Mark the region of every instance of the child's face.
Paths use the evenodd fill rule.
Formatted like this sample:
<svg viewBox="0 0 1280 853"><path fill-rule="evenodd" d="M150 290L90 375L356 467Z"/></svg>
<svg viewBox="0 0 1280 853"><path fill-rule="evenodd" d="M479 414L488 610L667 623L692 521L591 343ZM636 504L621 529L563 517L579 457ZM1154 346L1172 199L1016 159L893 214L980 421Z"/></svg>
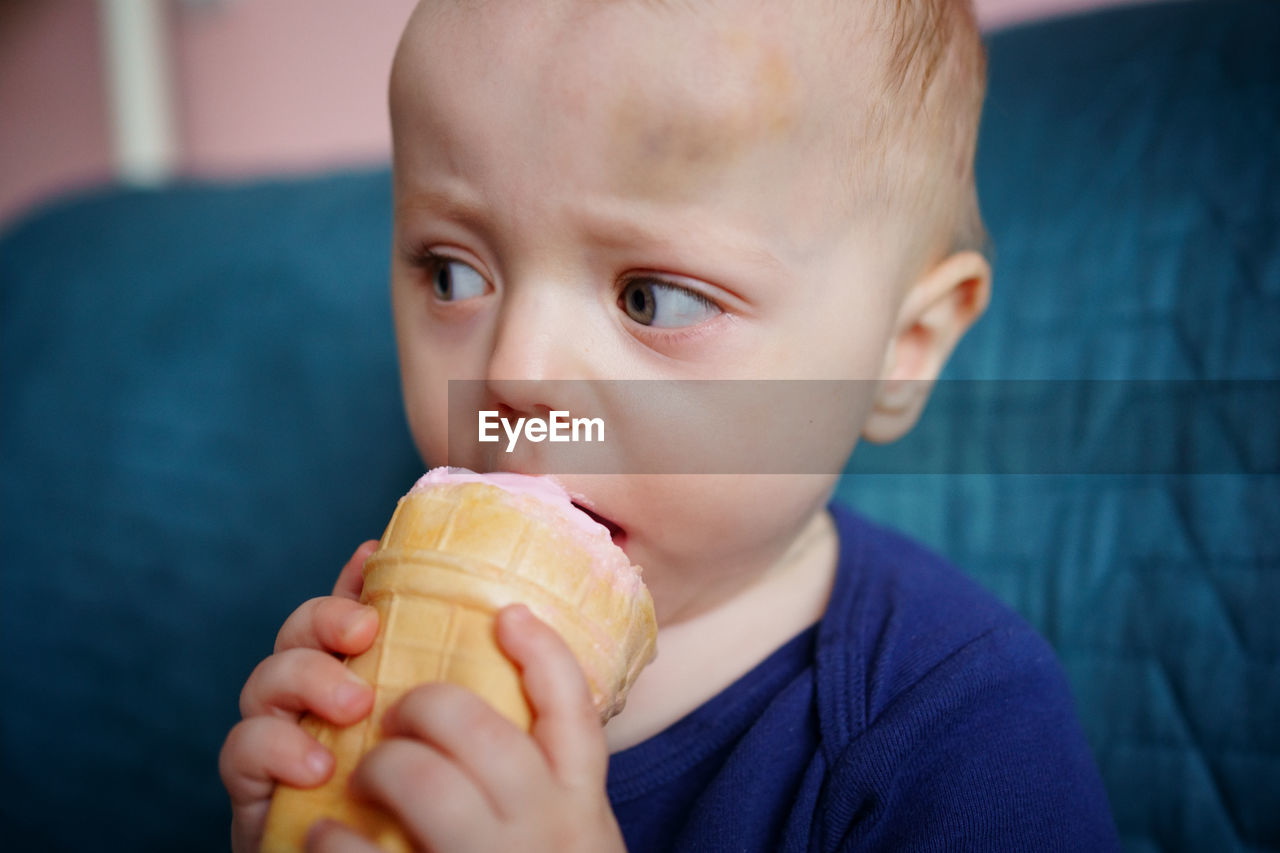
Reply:
<svg viewBox="0 0 1280 853"><path fill-rule="evenodd" d="M819 82L825 58L793 47L802 42L781 6L740 18L651 7L643 3L442 2L418 9L400 50L392 83L396 211L393 295L406 405L416 444L431 465L445 462L448 379L873 379L880 376L901 293L903 233L890 221L860 221L835 166L834 100ZM617 538L645 572L663 620L670 621L712 606L776 562L825 503L836 476L561 476L563 483L621 529ZM603 394L591 403L620 441L707 413L663 411L610 419L620 404ZM848 425L795 439L828 446L834 472L853 447L862 419L848 409L814 416ZM572 406L529 389L494 382L492 402L526 416ZM524 442L513 454L496 454L495 467L541 474L539 446ZM726 432L752 429L729 415Z"/></svg>

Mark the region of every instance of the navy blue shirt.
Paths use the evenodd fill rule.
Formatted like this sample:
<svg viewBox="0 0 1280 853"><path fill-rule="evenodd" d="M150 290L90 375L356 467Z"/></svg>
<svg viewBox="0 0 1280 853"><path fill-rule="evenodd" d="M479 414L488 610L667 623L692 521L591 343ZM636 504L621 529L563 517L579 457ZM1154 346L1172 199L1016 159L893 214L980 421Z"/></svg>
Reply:
<svg viewBox="0 0 1280 853"><path fill-rule="evenodd" d="M610 757L608 794L631 853L650 851L1023 850L1106 851L1120 848L1103 787L1074 712L1072 696L1051 648L1023 620L943 560L906 538L833 506L840 537L839 566L824 618L788 642L739 680L660 734Z"/></svg>

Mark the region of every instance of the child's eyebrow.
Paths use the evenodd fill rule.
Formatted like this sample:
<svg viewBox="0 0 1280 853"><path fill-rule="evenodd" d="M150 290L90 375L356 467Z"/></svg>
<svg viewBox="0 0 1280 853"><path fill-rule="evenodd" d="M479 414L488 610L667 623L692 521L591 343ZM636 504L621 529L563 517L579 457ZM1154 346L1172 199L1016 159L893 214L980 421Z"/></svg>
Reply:
<svg viewBox="0 0 1280 853"><path fill-rule="evenodd" d="M486 223L485 207L479 195L459 188L430 187L412 192L395 201L395 213L397 217L408 212L425 211L473 226L480 226Z"/></svg>
<svg viewBox="0 0 1280 853"><path fill-rule="evenodd" d="M678 207L668 210L651 210L652 215L641 217L626 212L627 204L583 201L573 207L570 216L579 230L598 245L619 248L657 246L736 263L756 270L778 274L785 272L785 265L770 251L741 231L721 222L682 216ZM434 186L410 192L395 203L396 217L422 211L468 225L480 231L491 224L481 196L463 187ZM645 219L661 222L661 226L653 226Z"/></svg>
<svg viewBox="0 0 1280 853"><path fill-rule="evenodd" d="M656 227L619 209L620 205L583 205L575 211L577 223L583 232L602 245L617 247L652 246L657 245L684 249L688 252L734 261L745 266L778 274L785 271L785 266L773 253L738 229L720 222L681 215L678 207L661 215L646 217L663 224Z"/></svg>

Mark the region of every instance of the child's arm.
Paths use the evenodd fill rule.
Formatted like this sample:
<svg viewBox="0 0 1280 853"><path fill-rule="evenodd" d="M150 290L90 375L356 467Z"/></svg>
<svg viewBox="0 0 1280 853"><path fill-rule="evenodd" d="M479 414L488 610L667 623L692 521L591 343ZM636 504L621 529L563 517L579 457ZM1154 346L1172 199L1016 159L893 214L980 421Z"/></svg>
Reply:
<svg viewBox="0 0 1280 853"><path fill-rule="evenodd" d="M370 751L351 778L355 790L396 813L419 846L433 850L623 851L626 847L604 790L609 750L583 674L571 650L555 632L519 605L501 610L496 623L499 646L521 671L522 684L533 713L532 731L527 735L466 689L443 683L423 685L407 694L387 714L383 723L392 737ZM374 850L372 846L347 829L330 822L309 837L310 850Z"/></svg>
<svg viewBox="0 0 1280 853"><path fill-rule="evenodd" d="M350 724L366 717L374 705L371 686L354 676L334 654L358 654L373 645L378 623L376 610L358 602L364 562L377 546L376 540L361 544L341 572L332 596L308 600L288 617L277 637L274 652L252 672L240 696L242 719L230 732L220 753L219 768L233 808L232 845L235 851L257 851L276 780L300 787L321 785L333 773L333 755L297 724L303 713L309 711L340 725Z"/></svg>

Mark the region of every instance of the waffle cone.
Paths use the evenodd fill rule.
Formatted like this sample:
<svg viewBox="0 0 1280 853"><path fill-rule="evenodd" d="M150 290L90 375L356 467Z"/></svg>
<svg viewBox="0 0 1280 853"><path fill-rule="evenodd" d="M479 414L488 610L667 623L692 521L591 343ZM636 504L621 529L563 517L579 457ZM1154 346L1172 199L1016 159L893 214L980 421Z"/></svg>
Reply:
<svg viewBox="0 0 1280 853"><path fill-rule="evenodd" d="M278 784L262 842L263 853L301 850L308 830L321 817L340 820L391 852L412 849L395 820L386 812L350 797L346 782L361 757L380 741L383 715L406 691L425 682L448 681L472 690L515 724L527 730L532 719L516 669L497 646L494 628L495 613L506 605L520 602L559 632L581 663L602 721L621 710L628 688L654 654L656 629L652 600L636 575L601 570L597 558L603 542L587 540L581 530L535 498L511 494L493 485L471 482L415 490L401 499L377 550L365 564L362 601L378 609L380 631L371 649L346 661L348 666L375 688L373 713L353 726L339 727L308 714L301 726L334 752L336 767L332 778L319 788L298 789Z"/></svg>

